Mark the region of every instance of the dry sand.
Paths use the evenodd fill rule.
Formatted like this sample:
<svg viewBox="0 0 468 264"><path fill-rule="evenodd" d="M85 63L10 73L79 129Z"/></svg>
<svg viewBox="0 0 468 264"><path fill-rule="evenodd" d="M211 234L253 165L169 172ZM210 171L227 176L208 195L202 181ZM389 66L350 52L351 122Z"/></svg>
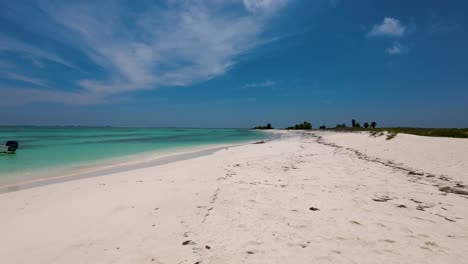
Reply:
<svg viewBox="0 0 468 264"><path fill-rule="evenodd" d="M380 139L354 133L314 133L277 132L285 137L262 144L250 144L221 150L211 155L150 167L33 188L0 195L0 263L292 263L468 263L468 196L438 191L439 187L450 186L465 189L462 182L467 183L468 140L444 139L443 145L435 138L415 138L400 134L392 141L384 142ZM432 146L437 154L420 157Z"/></svg>

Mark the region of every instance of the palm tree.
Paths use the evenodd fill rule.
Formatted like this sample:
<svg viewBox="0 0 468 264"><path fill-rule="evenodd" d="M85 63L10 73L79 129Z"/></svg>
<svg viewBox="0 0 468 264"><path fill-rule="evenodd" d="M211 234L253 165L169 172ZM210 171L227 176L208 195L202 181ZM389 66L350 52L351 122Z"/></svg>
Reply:
<svg viewBox="0 0 468 264"><path fill-rule="evenodd" d="M364 124L364 128L366 128L366 130L369 126L369 123L365 122Z"/></svg>
<svg viewBox="0 0 468 264"><path fill-rule="evenodd" d="M370 126L371 128L375 128L377 124L374 120L373 122L371 122Z"/></svg>
<svg viewBox="0 0 468 264"><path fill-rule="evenodd" d="M352 119L352 127L355 128L356 126L356 120Z"/></svg>

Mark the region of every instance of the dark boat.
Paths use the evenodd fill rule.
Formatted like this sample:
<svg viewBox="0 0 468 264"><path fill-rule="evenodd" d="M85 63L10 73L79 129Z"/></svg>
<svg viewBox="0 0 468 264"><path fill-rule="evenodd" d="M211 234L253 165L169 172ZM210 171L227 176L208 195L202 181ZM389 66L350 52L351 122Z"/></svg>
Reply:
<svg viewBox="0 0 468 264"><path fill-rule="evenodd" d="M0 145L0 153L7 154L14 154L19 146L18 142L16 141L8 141L4 144L6 145Z"/></svg>

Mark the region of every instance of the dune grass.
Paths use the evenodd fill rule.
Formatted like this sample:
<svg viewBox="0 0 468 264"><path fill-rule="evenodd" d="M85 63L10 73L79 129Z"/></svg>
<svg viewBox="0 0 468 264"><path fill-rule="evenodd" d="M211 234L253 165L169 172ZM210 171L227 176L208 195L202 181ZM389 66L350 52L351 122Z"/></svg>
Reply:
<svg viewBox="0 0 468 264"><path fill-rule="evenodd" d="M375 128L371 129L359 128L335 128L330 130L343 131L369 131L375 135L382 132L382 133L386 131L390 134L395 134L402 133L423 136L440 137L463 138L468 138L468 128L464 128L460 129L456 128L422 128L400 127L390 127L388 128Z"/></svg>

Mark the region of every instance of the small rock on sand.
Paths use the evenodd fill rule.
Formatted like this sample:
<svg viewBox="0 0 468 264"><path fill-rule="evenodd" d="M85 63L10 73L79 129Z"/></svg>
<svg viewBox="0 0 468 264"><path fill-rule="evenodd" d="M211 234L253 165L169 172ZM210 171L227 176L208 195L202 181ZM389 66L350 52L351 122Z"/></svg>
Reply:
<svg viewBox="0 0 468 264"><path fill-rule="evenodd" d="M182 245L193 245L196 243L191 240L187 240L183 242Z"/></svg>

